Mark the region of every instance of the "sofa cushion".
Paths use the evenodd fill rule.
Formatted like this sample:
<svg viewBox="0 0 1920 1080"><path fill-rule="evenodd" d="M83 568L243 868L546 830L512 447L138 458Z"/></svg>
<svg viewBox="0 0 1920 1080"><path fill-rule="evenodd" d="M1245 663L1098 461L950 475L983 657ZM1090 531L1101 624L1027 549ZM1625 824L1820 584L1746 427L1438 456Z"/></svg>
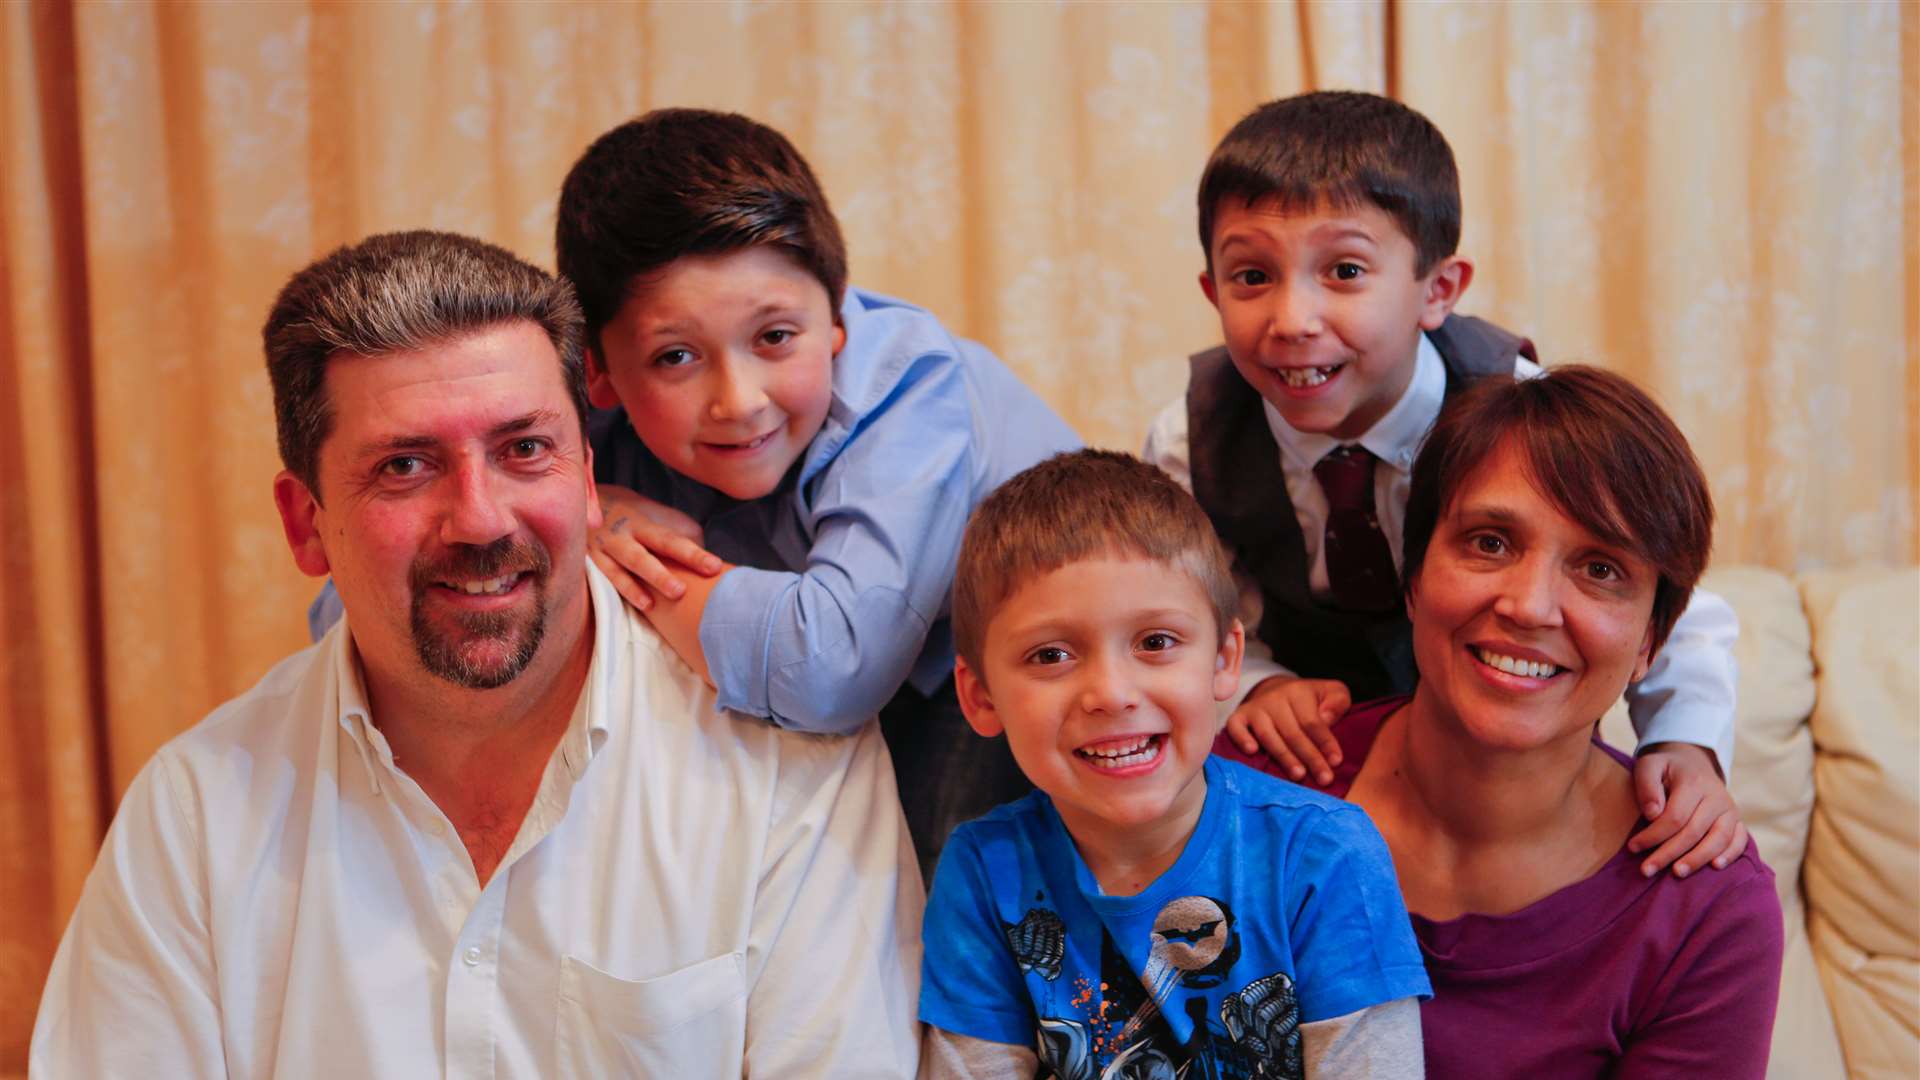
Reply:
<svg viewBox="0 0 1920 1080"><path fill-rule="evenodd" d="M1920 569L1823 571L1802 576L1801 591L1812 631L1819 695L1810 724L1816 747L1815 779L1818 793L1803 872L1813 948L1830 999L1852 1076L1920 1076L1920 829Z"/></svg>
<svg viewBox="0 0 1920 1080"><path fill-rule="evenodd" d="M1739 668L1731 791L1760 853L1775 873L1785 929L1780 1003L1772 1039L1769 1077L1841 1076L1842 1066L1834 1023L1809 945L1799 882L1814 799L1814 745L1806 720L1816 697L1809 628L1796 586L1778 571L1749 566L1729 566L1710 572L1700 584L1732 605L1741 623L1734 654ZM1634 736L1622 701L1602 722L1602 737L1614 745L1633 747Z"/></svg>

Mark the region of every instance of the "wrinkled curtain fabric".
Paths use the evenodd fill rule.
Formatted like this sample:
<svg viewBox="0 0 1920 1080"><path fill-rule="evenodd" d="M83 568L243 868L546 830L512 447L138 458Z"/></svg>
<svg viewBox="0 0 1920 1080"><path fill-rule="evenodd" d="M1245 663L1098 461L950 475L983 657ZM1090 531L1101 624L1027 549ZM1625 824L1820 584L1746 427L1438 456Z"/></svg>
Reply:
<svg viewBox="0 0 1920 1080"><path fill-rule="evenodd" d="M1895 3L1484 3L757 4L95 3L0 4L0 716L0 1074L21 1071L43 974L120 792L156 747L304 643L303 609L314 588L288 559L268 493L278 458L257 329L280 282L319 253L377 230L429 226L478 234L549 266L554 198L565 169L596 133L656 105L742 110L784 129L813 161L846 228L856 282L926 304L950 326L991 346L1092 442L1135 450L1154 411L1183 391L1186 354L1218 341L1218 325L1200 292L1193 189L1211 144L1253 104L1315 87L1387 91L1428 113L1453 142L1464 182L1466 252L1478 270L1462 308L1532 336L1547 362L1582 360L1624 371L1654 390L1690 434L1713 483L1722 521L1717 558L1789 568L1915 559L1920 415L1915 9Z"/></svg>

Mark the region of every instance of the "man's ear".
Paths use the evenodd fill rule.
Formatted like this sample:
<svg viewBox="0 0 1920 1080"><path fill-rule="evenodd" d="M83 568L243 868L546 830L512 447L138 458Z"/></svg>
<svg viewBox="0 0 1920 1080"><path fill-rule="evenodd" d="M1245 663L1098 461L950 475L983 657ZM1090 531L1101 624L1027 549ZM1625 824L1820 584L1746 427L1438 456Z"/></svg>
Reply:
<svg viewBox="0 0 1920 1080"><path fill-rule="evenodd" d="M1210 270L1203 270L1198 276L1198 280L1201 290L1210 304L1217 310L1219 305L1217 294L1217 287Z"/></svg>
<svg viewBox="0 0 1920 1080"><path fill-rule="evenodd" d="M956 695L968 724L977 733L987 738L1003 734L1004 727L994 707L986 684L963 657L955 657L955 679Z"/></svg>
<svg viewBox="0 0 1920 1080"><path fill-rule="evenodd" d="M1441 260L1429 273L1424 286L1423 306L1420 325L1425 331L1439 328L1451 313L1472 281L1474 269L1472 263L1463 257L1455 255Z"/></svg>
<svg viewBox="0 0 1920 1080"><path fill-rule="evenodd" d="M1245 641L1244 626L1236 617L1232 622L1228 632L1223 638L1217 655L1212 685L1213 695L1218 702L1231 699L1238 689L1240 671L1244 655Z"/></svg>
<svg viewBox="0 0 1920 1080"><path fill-rule="evenodd" d="M597 346L589 345L584 350L586 363L588 396L590 404L596 408L608 409L620 406L621 402L612 382L604 359Z"/></svg>
<svg viewBox="0 0 1920 1080"><path fill-rule="evenodd" d="M283 530L297 566L308 576L323 577L330 573L330 566L321 535L320 515L324 512L318 500L305 483L288 470L282 470L274 480L274 499L282 521Z"/></svg>
<svg viewBox="0 0 1920 1080"><path fill-rule="evenodd" d="M589 531L598 531L604 523L604 513L598 498L593 466L594 459L591 446L583 443L583 449L587 504L587 523Z"/></svg>

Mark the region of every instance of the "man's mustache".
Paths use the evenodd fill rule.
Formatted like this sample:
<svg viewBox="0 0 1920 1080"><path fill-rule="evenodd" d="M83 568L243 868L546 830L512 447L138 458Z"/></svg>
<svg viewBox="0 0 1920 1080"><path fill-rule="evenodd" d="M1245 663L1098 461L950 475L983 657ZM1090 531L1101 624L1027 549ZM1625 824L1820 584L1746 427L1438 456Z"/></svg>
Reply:
<svg viewBox="0 0 1920 1080"><path fill-rule="evenodd" d="M417 593L435 584L498 577L510 573L530 572L537 578L543 578L551 571L551 559L544 547L515 537L503 537L487 545L455 545L445 554L434 558L422 557L415 560L410 569L411 585Z"/></svg>

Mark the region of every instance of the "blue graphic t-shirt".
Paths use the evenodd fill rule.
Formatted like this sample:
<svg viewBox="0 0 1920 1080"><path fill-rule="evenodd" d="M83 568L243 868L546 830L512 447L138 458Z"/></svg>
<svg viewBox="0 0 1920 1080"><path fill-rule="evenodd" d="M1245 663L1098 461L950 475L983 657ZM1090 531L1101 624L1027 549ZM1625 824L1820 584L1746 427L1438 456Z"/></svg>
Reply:
<svg viewBox="0 0 1920 1080"><path fill-rule="evenodd" d="M1300 1025L1431 992L1386 846L1359 808L1230 762L1208 759L1206 800L1193 835L1175 864L1137 896L1104 896L1045 793L1037 792L958 828L941 855L926 913L920 1019L946 1031L1002 1043L1036 1046L1043 1066L1059 1077L1153 1076L1198 1063L1197 1077L1301 1077Z"/></svg>

